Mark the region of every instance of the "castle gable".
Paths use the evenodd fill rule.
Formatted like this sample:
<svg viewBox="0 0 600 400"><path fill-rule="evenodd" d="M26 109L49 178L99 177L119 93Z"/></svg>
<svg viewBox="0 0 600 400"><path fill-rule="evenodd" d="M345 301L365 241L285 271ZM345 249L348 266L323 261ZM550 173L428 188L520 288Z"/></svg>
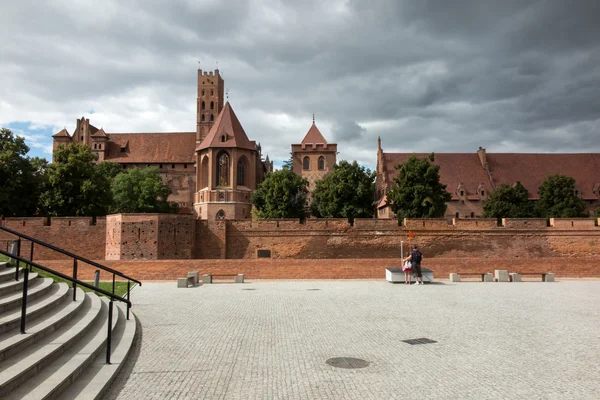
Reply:
<svg viewBox="0 0 600 400"><path fill-rule="evenodd" d="M301 143L302 145L317 144L326 144L328 143L319 130L313 120L313 123L311 127L305 136Z"/></svg>

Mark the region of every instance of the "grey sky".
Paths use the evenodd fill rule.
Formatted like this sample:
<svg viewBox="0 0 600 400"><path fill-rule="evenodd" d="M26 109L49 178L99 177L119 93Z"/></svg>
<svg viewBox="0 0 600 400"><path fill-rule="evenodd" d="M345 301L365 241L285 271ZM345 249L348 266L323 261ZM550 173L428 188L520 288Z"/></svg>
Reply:
<svg viewBox="0 0 600 400"><path fill-rule="evenodd" d="M196 61L206 70L215 68L217 59L234 108L249 137L262 143L263 151L279 162L288 157L291 143L298 143L309 129L314 111L319 128L330 142L338 142L339 158L374 166L377 135L382 137L384 151L473 152L481 145L493 152L600 152L600 2L596 0L500 1L465 0L375 1L289 1L107 0L100 2L66 0L42 2L0 0L0 126L20 121L32 123L21 132L40 148L51 143L49 135L65 127L72 133L76 118L85 115L96 126L111 132L195 131ZM45 134L31 131L43 126Z"/></svg>

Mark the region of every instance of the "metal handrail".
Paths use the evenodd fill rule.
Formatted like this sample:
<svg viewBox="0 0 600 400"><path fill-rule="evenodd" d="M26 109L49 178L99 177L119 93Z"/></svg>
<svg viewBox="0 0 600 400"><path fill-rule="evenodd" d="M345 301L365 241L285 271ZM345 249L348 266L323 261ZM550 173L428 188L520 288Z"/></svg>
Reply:
<svg viewBox="0 0 600 400"><path fill-rule="evenodd" d="M106 364L111 364L110 360L112 340L112 328L113 306L113 300L121 301L127 304L127 319L129 319L129 309L132 303L127 299L96 287L80 280L51 269L34 262L0 249L0 254L6 255L10 259L17 260L16 265L16 274L18 278L19 267L21 262L47 272L68 281L72 283L73 292L76 292L76 285L80 285L98 293L102 294L110 298L108 314L108 324L106 356ZM26 334L26 320L27 296L29 281L29 268L23 268L23 290L20 329L21 334ZM77 301L75 295L73 295L73 301ZM129 280L128 282L128 298L129 296Z"/></svg>
<svg viewBox="0 0 600 400"><path fill-rule="evenodd" d="M122 273L109 267L105 266L93 261L77 255L66 250L57 247L19 232L6 227L0 226L0 230L3 230L14 235L30 241L48 248L78 260L82 261L93 266L114 274L129 280L138 283L141 287L142 283L141 282Z"/></svg>

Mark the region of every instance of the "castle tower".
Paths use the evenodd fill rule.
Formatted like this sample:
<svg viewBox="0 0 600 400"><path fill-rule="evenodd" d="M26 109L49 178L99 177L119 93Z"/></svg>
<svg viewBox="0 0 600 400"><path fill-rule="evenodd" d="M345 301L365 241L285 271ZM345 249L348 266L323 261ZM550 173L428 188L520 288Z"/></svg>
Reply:
<svg viewBox="0 0 600 400"><path fill-rule="evenodd" d="M54 155L58 149L60 145L65 146L65 147L73 142L73 138L71 136L65 128L59 132L53 135L53 143L52 160L54 163Z"/></svg>
<svg viewBox="0 0 600 400"><path fill-rule="evenodd" d="M89 136L91 137L92 144L90 144L93 153L97 155L97 162L103 162L105 159L108 147L109 137L102 128Z"/></svg>
<svg viewBox="0 0 600 400"><path fill-rule="evenodd" d="M198 69L198 86L197 109L197 120L196 143L198 146L209 132L215 122L217 117L223 108L224 94L224 81L221 77L218 69L208 72Z"/></svg>
<svg viewBox="0 0 600 400"><path fill-rule="evenodd" d="M328 172L332 171L335 164L336 164L337 144L329 144L325 139L315 124L313 116L313 124L300 144L292 144L292 170L297 174L307 179L309 183L309 192L312 193L316 186L316 182L324 177Z"/></svg>
<svg viewBox="0 0 600 400"><path fill-rule="evenodd" d="M225 106L214 122L211 129L196 149L197 160L196 177L196 192L194 204L194 213L200 219L250 219L252 206L249 198L256 188L258 179L257 164L260 160L260 154L255 143L249 140L229 102Z"/></svg>

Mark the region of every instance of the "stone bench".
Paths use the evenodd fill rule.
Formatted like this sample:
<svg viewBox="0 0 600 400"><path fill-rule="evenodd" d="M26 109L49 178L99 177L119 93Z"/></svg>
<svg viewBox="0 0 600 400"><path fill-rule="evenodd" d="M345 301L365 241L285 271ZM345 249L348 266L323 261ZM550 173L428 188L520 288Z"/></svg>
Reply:
<svg viewBox="0 0 600 400"><path fill-rule="evenodd" d="M461 278L465 276L477 276L481 278L481 282L493 282L493 276L491 273L485 272L475 272L473 273L451 273L449 274L449 278L450 282L461 282Z"/></svg>
<svg viewBox="0 0 600 400"><path fill-rule="evenodd" d="M180 288L186 288L190 286L188 285L196 286L198 285L199 279L199 271L190 271L192 272L188 272L188 276L185 278L178 278L177 281L177 287Z"/></svg>
<svg viewBox="0 0 600 400"><path fill-rule="evenodd" d="M523 272L516 274L519 275L526 275L537 276L541 276L542 283L543 282L553 282L555 281L553 273L549 273L545 272L544 273L540 272Z"/></svg>
<svg viewBox="0 0 600 400"><path fill-rule="evenodd" d="M206 284L212 283L213 277L233 277L234 279L234 283L244 283L244 274L204 274L202 277L202 282Z"/></svg>

